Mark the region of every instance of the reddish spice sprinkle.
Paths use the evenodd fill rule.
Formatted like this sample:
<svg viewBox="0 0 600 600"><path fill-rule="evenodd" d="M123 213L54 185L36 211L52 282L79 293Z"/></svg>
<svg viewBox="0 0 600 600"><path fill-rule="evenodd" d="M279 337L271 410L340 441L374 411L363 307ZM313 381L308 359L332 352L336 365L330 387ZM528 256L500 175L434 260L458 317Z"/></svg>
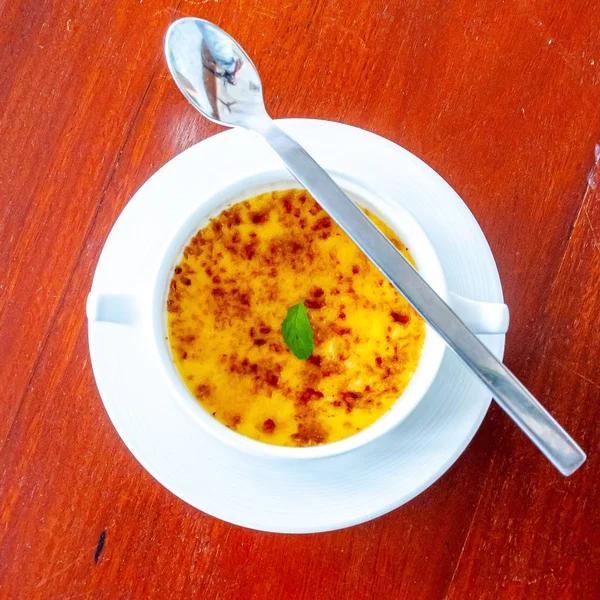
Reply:
<svg viewBox="0 0 600 600"><path fill-rule="evenodd" d="M331 228L332 226L332 221L330 217L324 217L317 220L312 227L312 231L319 231L323 229Z"/></svg>
<svg viewBox="0 0 600 600"><path fill-rule="evenodd" d="M267 221L268 219L268 215L267 211L265 211L261 212L255 213L251 215L251 219L252 223L257 224L261 224Z"/></svg>
<svg viewBox="0 0 600 600"><path fill-rule="evenodd" d="M196 397L199 398L205 398L209 396L210 394L210 387L205 384L201 384L197 386L196 391Z"/></svg>
<svg viewBox="0 0 600 600"><path fill-rule="evenodd" d="M319 399L324 397L323 393L319 391L309 387L304 390L301 394L298 401L302 404L306 404L310 401L314 399Z"/></svg>
<svg viewBox="0 0 600 600"><path fill-rule="evenodd" d="M279 376L274 373L269 371L266 375L266 379L267 383L273 387L277 387L279 380Z"/></svg>
<svg viewBox="0 0 600 600"><path fill-rule="evenodd" d="M310 214L315 215L322 210L319 204L315 201L314 201L312 206L309 210Z"/></svg>
<svg viewBox="0 0 600 600"><path fill-rule="evenodd" d="M307 362L316 366L321 366L322 357L317 355L312 354L307 360Z"/></svg>
<svg viewBox="0 0 600 600"><path fill-rule="evenodd" d="M325 300L321 298L319 299L311 299L307 298L306 300L305 298L305 304L307 308L314 309L319 309L325 306Z"/></svg>
<svg viewBox="0 0 600 600"><path fill-rule="evenodd" d="M391 314L393 321L405 325L409 322L409 316L400 313L392 310Z"/></svg>
<svg viewBox="0 0 600 600"><path fill-rule="evenodd" d="M250 260L253 258L256 253L257 244L255 242L251 242L251 243L245 245L244 248L244 253L247 259Z"/></svg>
<svg viewBox="0 0 600 600"><path fill-rule="evenodd" d="M341 407L343 403L346 407L345 411L348 415L351 413L354 407L354 402L345 398L341 399L343 400L336 400L333 402L333 406L337 408Z"/></svg>
<svg viewBox="0 0 600 600"><path fill-rule="evenodd" d="M245 292L246 293L242 293L239 295L240 303L245 306L249 306L250 304L250 297L249 293Z"/></svg>
<svg viewBox="0 0 600 600"><path fill-rule="evenodd" d="M305 304L307 308L318 309L322 308L326 303L324 296L324 290L318 286L314 286L310 293L312 297L305 299Z"/></svg>
<svg viewBox="0 0 600 600"><path fill-rule="evenodd" d="M304 425L299 423L297 432L291 435L292 439L299 442L303 445L316 444L323 444L327 439L327 433L322 425L317 421L309 421Z"/></svg>
<svg viewBox="0 0 600 600"><path fill-rule="evenodd" d="M265 420L263 424L263 431L267 433L271 433L275 430L276 426L275 422L271 419L270 418L266 420Z"/></svg>
<svg viewBox="0 0 600 600"><path fill-rule="evenodd" d="M177 313L181 312L181 307L178 305L176 303L173 299L169 298L167 302L167 308L168 312Z"/></svg>

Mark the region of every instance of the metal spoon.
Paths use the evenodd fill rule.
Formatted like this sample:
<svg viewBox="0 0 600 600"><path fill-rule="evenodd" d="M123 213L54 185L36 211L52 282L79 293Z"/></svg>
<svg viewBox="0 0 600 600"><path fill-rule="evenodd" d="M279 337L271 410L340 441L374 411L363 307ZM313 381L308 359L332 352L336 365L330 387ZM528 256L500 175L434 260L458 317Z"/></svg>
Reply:
<svg viewBox="0 0 600 600"><path fill-rule="evenodd" d="M301 146L280 129L267 114L263 100L261 80L253 63L237 42L214 24L197 18L184 18L173 23L167 32L165 46L167 64L176 83L184 95L203 116L219 124L230 127L243 127L260 135L282 159L292 173L359 247L490 390L498 403L563 475L570 475L585 461L586 455L566 432L520 382L481 342L328 175L304 150Z"/></svg>

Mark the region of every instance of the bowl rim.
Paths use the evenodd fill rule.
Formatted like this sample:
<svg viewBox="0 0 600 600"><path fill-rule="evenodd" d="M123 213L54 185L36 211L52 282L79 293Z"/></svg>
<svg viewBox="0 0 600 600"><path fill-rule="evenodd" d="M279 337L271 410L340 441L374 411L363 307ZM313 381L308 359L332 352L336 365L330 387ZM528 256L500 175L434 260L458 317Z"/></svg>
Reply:
<svg viewBox="0 0 600 600"><path fill-rule="evenodd" d="M424 344L417 368L408 385L389 410L368 427L344 439L316 446L304 447L281 446L255 440L232 430L210 415L186 387L174 364L168 340L166 311L165 307L169 284L174 269L180 260L185 246L196 232L227 207L261 193L303 187L284 169L254 173L225 184L181 218L179 226L163 254L160 266L155 275L152 302L152 325L154 344L163 377L167 382L178 407L219 441L242 452L263 457L283 459L313 459L339 455L363 446L380 437L397 426L409 416L427 393L439 370L445 351L445 344L427 322ZM362 182L356 180L351 174L327 170L333 178L352 199L371 211L388 225L408 247L421 274L444 300L448 301L448 291L444 274L438 257L429 239L412 215L404 208L399 200L375 194Z"/></svg>

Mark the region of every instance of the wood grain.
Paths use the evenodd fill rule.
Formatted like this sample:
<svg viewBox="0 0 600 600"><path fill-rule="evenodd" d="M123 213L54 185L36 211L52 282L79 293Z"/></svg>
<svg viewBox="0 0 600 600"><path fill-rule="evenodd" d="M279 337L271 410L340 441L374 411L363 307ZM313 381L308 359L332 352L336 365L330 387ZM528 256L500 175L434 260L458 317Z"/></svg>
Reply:
<svg viewBox="0 0 600 600"><path fill-rule="evenodd" d="M600 195L587 184L600 134L600 14L592 1L561 5L548 0L493 2L401 0L282 2L267 0L162 0L46 1L17 0L0 4L0 140L0 383L5 395L0 407L0 591L1 598L205 598L209 599L318 598L449 598L600 598L600 486L598 482L599 358ZM186 14L214 20L235 35L255 59L263 78L269 110L277 117L307 116L348 122L384 135L422 157L453 185L481 223L497 259L512 317L506 361L589 451L589 462L569 480L557 474L498 409L493 408L466 453L442 479L411 503L371 523L338 532L309 536L270 535L230 526L190 508L156 483L130 455L105 415L89 366L84 303L99 253L112 224L133 193L166 160L219 129L192 112L170 80L162 59L162 40L168 22Z"/></svg>

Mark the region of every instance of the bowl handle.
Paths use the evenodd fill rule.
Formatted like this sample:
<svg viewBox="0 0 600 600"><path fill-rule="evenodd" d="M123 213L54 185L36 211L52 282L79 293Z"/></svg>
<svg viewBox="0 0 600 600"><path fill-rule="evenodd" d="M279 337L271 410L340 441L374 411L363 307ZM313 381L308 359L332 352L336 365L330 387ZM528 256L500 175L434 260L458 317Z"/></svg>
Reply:
<svg viewBox="0 0 600 600"><path fill-rule="evenodd" d="M507 332L509 324L509 310L505 304L474 301L450 292L449 297L449 303L452 308L469 328L475 333L482 334L503 334ZM133 325L138 321L139 313L139 305L135 296L124 294L96 294L92 292L88 297L86 305L87 318L91 322L106 322L127 325Z"/></svg>
<svg viewBox="0 0 600 600"><path fill-rule="evenodd" d="M461 319L474 333L481 334L503 334L507 332L509 325L509 309L505 304L474 301L450 292L449 295L449 304Z"/></svg>
<svg viewBox="0 0 600 600"><path fill-rule="evenodd" d="M125 294L96 294L92 291L88 296L86 304L86 313L89 322L105 322L126 325L133 325L138 321L140 312L139 304L136 296Z"/></svg>

